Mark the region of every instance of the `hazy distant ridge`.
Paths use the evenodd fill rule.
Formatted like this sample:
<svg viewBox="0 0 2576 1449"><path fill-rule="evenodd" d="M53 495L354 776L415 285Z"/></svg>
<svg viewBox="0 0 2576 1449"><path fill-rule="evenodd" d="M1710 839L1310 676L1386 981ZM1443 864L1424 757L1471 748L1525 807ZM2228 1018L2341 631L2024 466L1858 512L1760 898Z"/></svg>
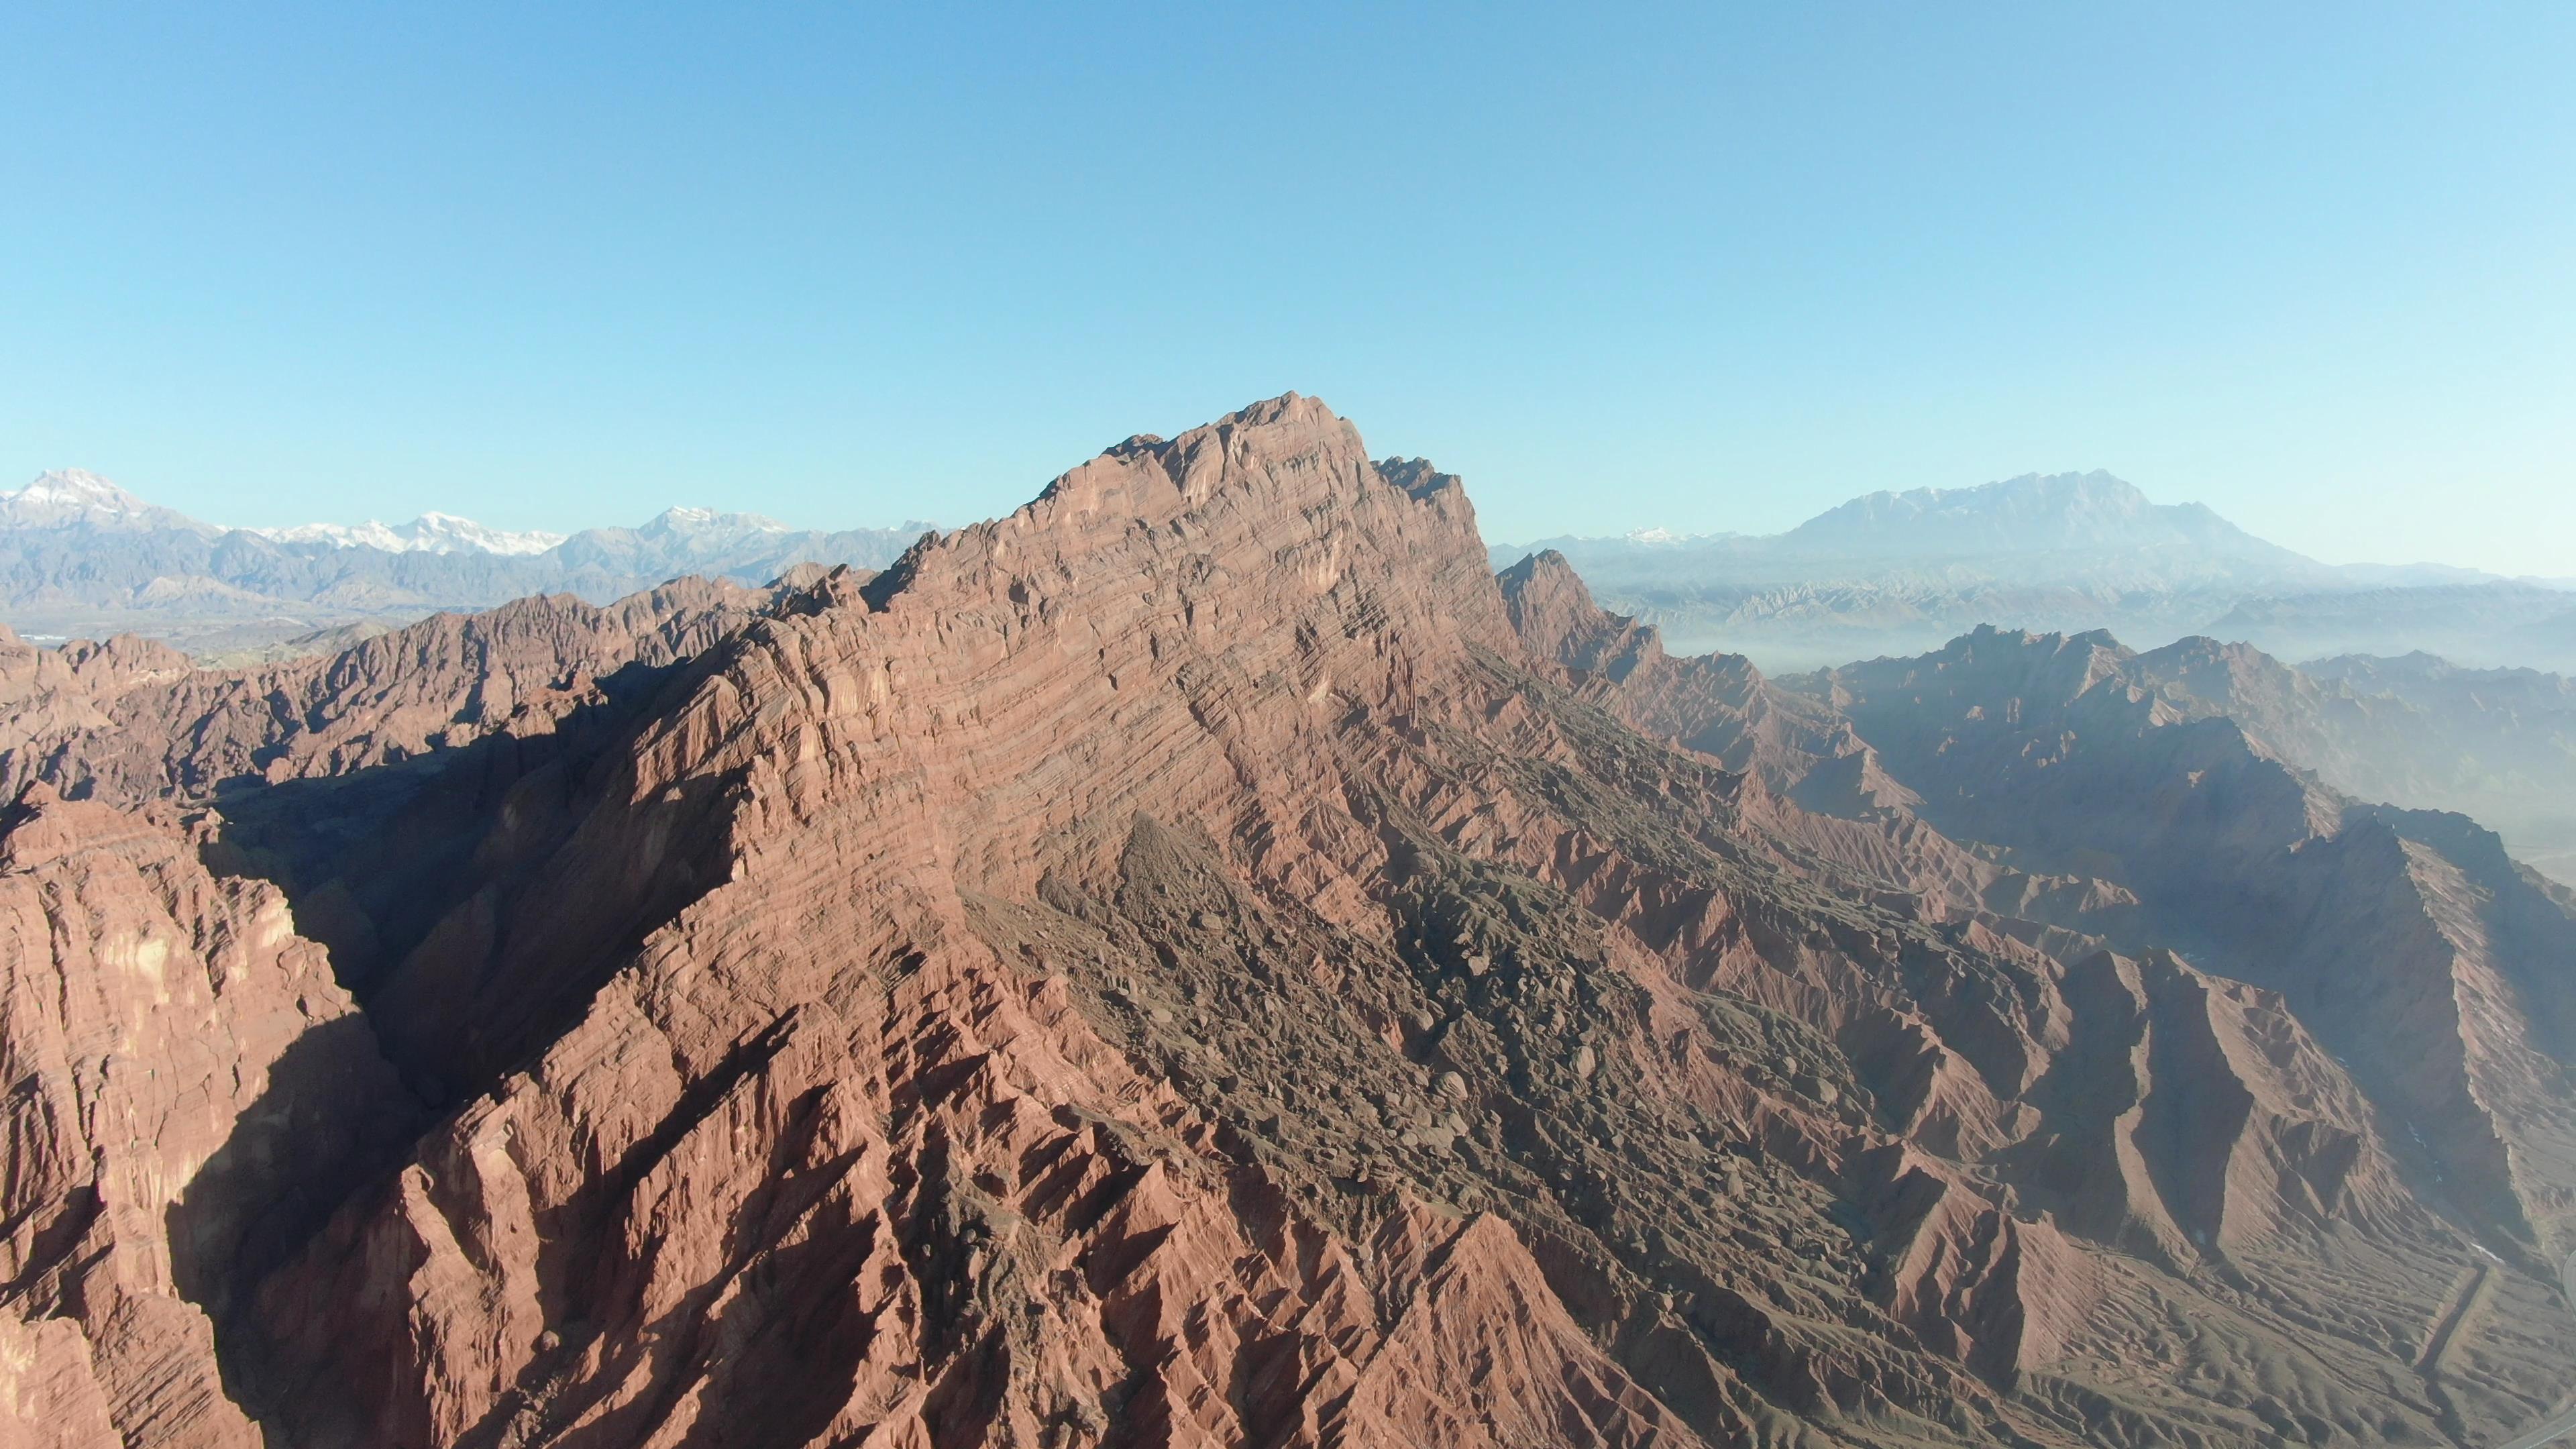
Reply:
<svg viewBox="0 0 2576 1449"><path fill-rule="evenodd" d="M602 603L687 573L764 583L802 562L882 569L934 525L915 521L887 529L806 530L757 515L675 507L637 527L592 528L566 536L500 530L434 512L406 524L317 524L275 529L226 528L151 504L93 474L69 470L46 473L21 489L0 494L0 602L10 624L29 634L99 634L127 629L169 638L185 647L237 649L370 619L414 617L438 609L476 609L537 593L569 592Z"/></svg>
<svg viewBox="0 0 2576 1449"><path fill-rule="evenodd" d="M1872 493L1843 503L1781 534L1678 537L1655 529L1623 537L1562 537L1489 550L1498 570L1542 548L1562 552L1603 601L1657 623L1682 647L1734 649L1774 668L1806 668L1873 655L1920 653L1979 623L2066 633L2103 627L2148 644L2200 632L2253 641L2289 657L2433 647L2476 662L2568 665L2569 655L2544 651L2539 635L2519 657L2462 648L2495 634L2500 620L2520 628L2568 615L2558 632L2576 652L2576 595L2438 564L2328 565L2255 536L2200 503L2161 504L2110 472L2020 475L1980 487Z"/></svg>

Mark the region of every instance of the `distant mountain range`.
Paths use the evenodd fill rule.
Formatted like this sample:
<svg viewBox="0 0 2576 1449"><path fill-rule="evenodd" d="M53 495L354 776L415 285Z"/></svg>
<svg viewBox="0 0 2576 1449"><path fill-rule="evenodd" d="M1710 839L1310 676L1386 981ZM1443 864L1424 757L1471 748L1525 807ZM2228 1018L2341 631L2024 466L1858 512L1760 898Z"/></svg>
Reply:
<svg viewBox="0 0 2576 1449"><path fill-rule="evenodd" d="M2022 476L1978 487L1872 493L1829 510L1782 534L1677 536L1658 529L1616 538L1564 537L1491 549L1498 570L1540 549L1561 552L1604 603L1655 624L1680 648L1740 651L1770 669L1807 669L1869 656L1921 653L1980 623L2058 633L2102 629L2151 644L2202 632L2250 642L2291 659L2336 653L2401 654L2425 647L2466 662L2576 667L2576 592L2443 565L2327 565L2250 534L2201 504L2160 504L2109 472Z"/></svg>
<svg viewBox="0 0 2576 1449"><path fill-rule="evenodd" d="M1869 493L1776 535L1564 537L1490 549L1497 570L1542 549L1561 552L1602 602L1659 627L1677 649L1738 652L1776 673L1928 651L1981 624L2062 634L2106 629L2145 648L2196 634L2250 643L2286 660L2428 651L2463 665L2576 671L2576 590L2437 565L2327 565L2251 534L2201 504L2159 504L2123 479L2101 471L2019 477L1978 487ZM94 474L66 469L0 496L0 619L35 640L141 633L208 657L237 661L336 647L440 609L479 609L536 593L569 593L601 603L688 573L759 586L803 564L885 568L932 525L819 532L752 514L674 507L639 525L556 533L502 530L436 511L410 521L229 529L150 503Z"/></svg>
<svg viewBox="0 0 2576 1449"><path fill-rule="evenodd" d="M570 593L602 603L687 573L762 584L806 563L882 569L934 525L914 521L890 529L804 530L758 515L674 507L635 528L591 528L571 535L500 530L439 512L406 523L318 524L269 529L227 528L146 502L94 473L66 470L46 473L19 490L0 494L0 605L8 623L32 638L145 634L202 653L233 657L297 652L300 638L323 648L440 609L480 609L536 593Z"/></svg>
<svg viewBox="0 0 2576 1449"><path fill-rule="evenodd" d="M566 535L540 531L516 532L489 528L474 521L431 511L406 524L390 525L373 520L354 526L325 523L249 531L282 543L321 543L337 547L369 547L386 552L477 553L524 555L540 554L564 542Z"/></svg>

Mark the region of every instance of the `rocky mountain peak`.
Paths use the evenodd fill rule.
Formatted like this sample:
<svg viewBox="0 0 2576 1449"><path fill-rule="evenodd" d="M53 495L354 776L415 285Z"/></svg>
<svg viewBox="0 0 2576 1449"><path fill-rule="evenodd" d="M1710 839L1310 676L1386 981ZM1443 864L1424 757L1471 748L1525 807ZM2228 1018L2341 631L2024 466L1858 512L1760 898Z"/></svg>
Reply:
<svg viewBox="0 0 2576 1449"><path fill-rule="evenodd" d="M1815 517L1780 539L1781 547L1817 554L1940 556L1946 554L1997 555L2159 549L2193 546L2276 559L2284 565L2306 561L2239 530L2200 504L2158 505L2132 484L2097 469L2087 473L2028 474L1972 488L1878 492L1859 497Z"/></svg>
<svg viewBox="0 0 2576 1449"><path fill-rule="evenodd" d="M1318 602L1366 595L1387 611L1375 632L1430 641L1470 636L1506 648L1510 636L1462 485L1417 459L1398 465L1392 475L1372 462L1356 428L1319 400L1290 392L1166 439L1139 434L1059 477L1014 514L923 541L870 588L881 603L924 592L946 603L965 593L999 594L1033 607L1107 567L1165 568L1173 598L1197 614L1243 607L1242 628L1254 634L1281 628L1297 613L1261 596L1286 586Z"/></svg>
<svg viewBox="0 0 2576 1449"><path fill-rule="evenodd" d="M675 536L699 539L736 538L748 535L789 533L788 525L764 515L742 512L724 512L712 508L675 505L666 509L638 528L637 532L661 536Z"/></svg>
<svg viewBox="0 0 2576 1449"><path fill-rule="evenodd" d="M0 494L0 529L55 529L75 527L128 531L173 528L207 535L219 531L171 510L148 503L103 477L79 468L44 472L22 488Z"/></svg>
<svg viewBox="0 0 2576 1449"><path fill-rule="evenodd" d="M1513 627L1531 651L1568 669L1605 674L1622 679L1639 665L1661 657L1662 649L1652 629L1601 609L1564 555L1550 548L1528 556L1497 576Z"/></svg>
<svg viewBox="0 0 2576 1449"><path fill-rule="evenodd" d="M280 543L317 543L336 548L369 548L388 553L458 553L524 556L541 554L563 542L565 535L538 530L515 531L493 528L470 519L432 510L405 524L389 525L373 519L359 525L317 524L249 530Z"/></svg>
<svg viewBox="0 0 2576 1449"><path fill-rule="evenodd" d="M2499 1442L2559 1398L2571 1339L2555 1290L2576 1129L2561 1067L2576 916L2449 822L2354 814L2217 720L2186 718L2109 635L1982 630L1940 653L1775 682L1737 656L1674 657L1548 552L1491 576L1460 483L1419 458L1372 459L1347 420L1292 394L1178 435L1117 443L1009 516L915 542L886 575L808 571L774 592L680 584L603 609L563 596L424 622L319 662L162 676L149 657L0 651L48 703L0 738L0 778L87 797L0 831L0 1053L25 1097L0 1324L0 1441L115 1445L1268 1444L2033 1446Z"/></svg>

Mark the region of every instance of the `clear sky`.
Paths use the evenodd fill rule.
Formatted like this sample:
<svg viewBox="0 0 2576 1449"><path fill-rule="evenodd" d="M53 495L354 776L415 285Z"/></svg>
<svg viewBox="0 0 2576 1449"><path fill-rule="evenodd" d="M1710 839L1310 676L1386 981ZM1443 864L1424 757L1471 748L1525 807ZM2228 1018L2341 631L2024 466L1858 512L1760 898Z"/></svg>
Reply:
<svg viewBox="0 0 2576 1449"><path fill-rule="evenodd" d="M1489 535L1781 528L1855 493L2098 466L2332 561L2425 559L2576 576L2576 4L1400 6L123 6L18 0L0 13L0 483L78 465L217 522L260 524L451 511L518 528L635 521L673 501L752 509L824 526L991 515L1127 433L1171 432L1290 388L1323 396L1383 451L1427 455L1467 477Z"/></svg>

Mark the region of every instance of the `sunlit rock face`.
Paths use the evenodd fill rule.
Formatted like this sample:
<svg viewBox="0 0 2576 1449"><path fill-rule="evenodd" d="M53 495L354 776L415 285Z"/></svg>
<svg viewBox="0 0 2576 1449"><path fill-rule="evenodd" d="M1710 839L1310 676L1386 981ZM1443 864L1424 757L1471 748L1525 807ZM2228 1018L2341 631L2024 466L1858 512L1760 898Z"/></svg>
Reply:
<svg viewBox="0 0 2576 1449"><path fill-rule="evenodd" d="M600 611L558 600L386 636L301 672L177 675L143 654L50 689L4 746L33 788L7 838L12 1262L0 1322L1 1422L66 1443L339 1445L2432 1444L2508 1434L2554 1401L2575 1336L2551 1284L2565 1229L2564 900L2481 854L2473 834L2359 807L2144 684L2108 640L1979 635L1957 653L1782 685L1737 658L1678 659L1546 557L1494 577L1460 482L1421 462L1374 463L1351 424L1293 394L1169 440L1137 437L1065 475L1017 514L921 542L883 574L813 573L774 593L674 592Z"/></svg>

